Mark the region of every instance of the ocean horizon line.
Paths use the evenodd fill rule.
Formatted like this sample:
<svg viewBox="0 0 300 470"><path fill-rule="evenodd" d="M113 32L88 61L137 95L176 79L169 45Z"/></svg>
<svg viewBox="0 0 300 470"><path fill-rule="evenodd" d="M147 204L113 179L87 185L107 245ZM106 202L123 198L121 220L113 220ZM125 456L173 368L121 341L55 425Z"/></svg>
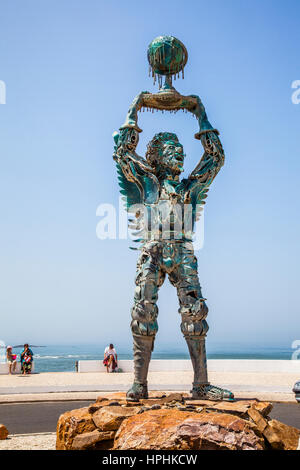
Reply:
<svg viewBox="0 0 300 470"><path fill-rule="evenodd" d="M32 346L34 356L35 372L72 372L76 371L76 361L92 360L103 361L104 344L81 344L71 345L47 345L36 347ZM291 360L295 351L290 347L267 346L251 347L243 345L231 344L226 346L222 345L214 345L210 344L207 348L207 359L240 360ZM153 350L152 359L166 360L190 360L189 352L182 347L169 347L166 345ZM121 360L133 360L132 348L124 345L117 347L118 358ZM5 362L4 350L2 350L2 360L0 357L0 362ZM22 348L16 348L15 353L19 355Z"/></svg>

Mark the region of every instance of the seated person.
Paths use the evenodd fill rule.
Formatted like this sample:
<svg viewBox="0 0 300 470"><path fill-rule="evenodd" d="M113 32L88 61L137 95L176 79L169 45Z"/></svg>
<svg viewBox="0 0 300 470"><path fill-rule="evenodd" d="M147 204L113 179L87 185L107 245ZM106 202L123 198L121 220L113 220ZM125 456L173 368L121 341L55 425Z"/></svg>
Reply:
<svg viewBox="0 0 300 470"><path fill-rule="evenodd" d="M117 354L113 344L110 344L110 345L106 347L104 353L104 357L103 364L106 366L108 374L110 367L112 370L110 371L115 372L117 365Z"/></svg>
<svg viewBox="0 0 300 470"><path fill-rule="evenodd" d="M6 358L9 365L9 373L10 375L14 372L16 371L17 359L17 355L14 355L12 350L12 346L7 346L6 353Z"/></svg>

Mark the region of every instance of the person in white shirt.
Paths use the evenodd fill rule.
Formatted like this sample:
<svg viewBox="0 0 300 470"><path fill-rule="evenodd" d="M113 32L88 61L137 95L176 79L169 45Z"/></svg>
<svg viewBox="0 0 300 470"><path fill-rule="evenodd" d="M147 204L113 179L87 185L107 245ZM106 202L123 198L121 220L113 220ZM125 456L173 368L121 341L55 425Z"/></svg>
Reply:
<svg viewBox="0 0 300 470"><path fill-rule="evenodd" d="M115 370L117 367L117 354L113 344L111 344L105 348L104 353L104 358L103 363L106 367L107 369L107 373L109 373L111 368L111 372L115 372Z"/></svg>

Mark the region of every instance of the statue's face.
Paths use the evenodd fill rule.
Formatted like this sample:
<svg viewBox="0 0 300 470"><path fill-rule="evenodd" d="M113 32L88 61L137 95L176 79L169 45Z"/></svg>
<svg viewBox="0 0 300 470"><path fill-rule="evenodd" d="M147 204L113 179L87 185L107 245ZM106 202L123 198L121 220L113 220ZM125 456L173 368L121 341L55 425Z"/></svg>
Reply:
<svg viewBox="0 0 300 470"><path fill-rule="evenodd" d="M162 161L164 165L168 167L173 171L180 174L183 170L184 158L183 146L178 142L170 141L166 141L162 147Z"/></svg>

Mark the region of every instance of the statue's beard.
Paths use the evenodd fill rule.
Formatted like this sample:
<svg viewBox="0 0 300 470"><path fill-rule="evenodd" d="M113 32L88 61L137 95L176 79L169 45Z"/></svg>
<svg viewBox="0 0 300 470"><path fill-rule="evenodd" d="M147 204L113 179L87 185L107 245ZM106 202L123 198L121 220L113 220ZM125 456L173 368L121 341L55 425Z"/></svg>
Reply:
<svg viewBox="0 0 300 470"><path fill-rule="evenodd" d="M176 175L178 175L182 173L183 169L176 165L172 165L164 164L162 165L166 172L170 172Z"/></svg>

